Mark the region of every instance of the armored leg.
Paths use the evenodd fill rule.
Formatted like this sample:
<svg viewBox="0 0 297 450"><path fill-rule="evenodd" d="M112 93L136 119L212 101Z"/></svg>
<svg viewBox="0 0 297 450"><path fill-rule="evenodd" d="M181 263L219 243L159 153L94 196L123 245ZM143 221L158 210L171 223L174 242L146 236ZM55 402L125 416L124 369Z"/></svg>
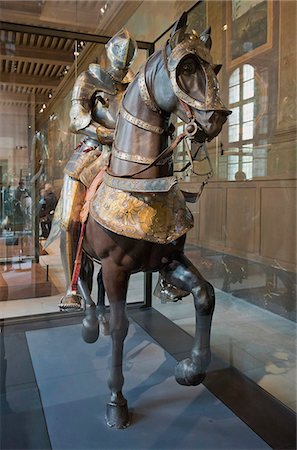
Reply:
<svg viewBox="0 0 297 450"><path fill-rule="evenodd" d="M79 181L75 180L67 175L65 174L63 188L61 194L62 209L61 226L61 237L60 246L61 256L66 282L66 294L61 300L60 309L64 310L73 309L81 309L81 304L80 297L73 290L71 284L75 258L81 227L79 215L85 198L85 186Z"/></svg>
<svg viewBox="0 0 297 450"><path fill-rule="evenodd" d="M189 294L189 293L183 290L178 288L171 284L167 282L166 281L160 273L159 275L158 280L154 290L154 296L160 299L162 304L163 303L172 302L176 302Z"/></svg>

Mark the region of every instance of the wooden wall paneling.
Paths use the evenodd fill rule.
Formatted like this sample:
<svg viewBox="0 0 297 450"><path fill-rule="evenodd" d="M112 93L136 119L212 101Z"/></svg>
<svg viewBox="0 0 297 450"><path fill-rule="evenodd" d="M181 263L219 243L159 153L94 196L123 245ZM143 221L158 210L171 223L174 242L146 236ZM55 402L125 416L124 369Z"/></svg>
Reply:
<svg viewBox="0 0 297 450"><path fill-rule="evenodd" d="M260 248L262 257L271 258L276 264L284 262L294 265L296 264L296 188L290 186L276 187L262 187L261 192L261 244Z"/></svg>
<svg viewBox="0 0 297 450"><path fill-rule="evenodd" d="M252 187L244 187L240 188L227 188L227 205L226 228L226 247L232 252L241 254L254 253L256 252L256 224L258 221L260 212L256 208L256 188Z"/></svg>
<svg viewBox="0 0 297 450"><path fill-rule="evenodd" d="M205 189L200 200L199 215L199 229L198 231L199 241L206 243L212 247L215 245L219 247L224 247L225 243L225 219L224 215L226 210L226 189L223 187L210 187Z"/></svg>

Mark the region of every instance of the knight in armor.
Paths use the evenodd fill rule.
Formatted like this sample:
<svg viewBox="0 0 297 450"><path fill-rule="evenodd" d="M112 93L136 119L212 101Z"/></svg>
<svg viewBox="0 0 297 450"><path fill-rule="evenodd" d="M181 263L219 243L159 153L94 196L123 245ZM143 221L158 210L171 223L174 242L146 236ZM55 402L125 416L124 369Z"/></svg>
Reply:
<svg viewBox="0 0 297 450"><path fill-rule="evenodd" d="M121 101L127 87L133 78L133 74L129 69L137 50L137 44L126 29L121 29L106 45L106 51L110 66L106 70L97 64L90 64L87 70L79 75L74 85L72 95L70 115L70 129L73 133L85 135L64 169L64 181L60 199L57 209L61 231L61 257L66 278L67 288L66 295L61 299L60 309L81 308L80 299L73 290L71 281L74 267L74 262L81 228L80 217L81 210L85 200L86 190L91 184L96 175L108 164L117 116Z"/></svg>

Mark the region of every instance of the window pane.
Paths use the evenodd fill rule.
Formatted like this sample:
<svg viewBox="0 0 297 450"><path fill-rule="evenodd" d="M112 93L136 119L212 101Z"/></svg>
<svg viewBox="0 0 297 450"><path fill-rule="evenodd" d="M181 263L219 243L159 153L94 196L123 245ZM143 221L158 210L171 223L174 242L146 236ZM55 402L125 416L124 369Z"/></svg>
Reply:
<svg viewBox="0 0 297 450"><path fill-rule="evenodd" d="M242 147L243 152L246 153L252 153L253 151L253 145L252 143L250 144L244 144Z"/></svg>
<svg viewBox="0 0 297 450"><path fill-rule="evenodd" d="M248 163L243 163L242 165L242 169L245 174L247 179L251 179L253 176L253 167L252 162Z"/></svg>
<svg viewBox="0 0 297 450"><path fill-rule="evenodd" d="M228 163L231 164L238 164L239 160L239 156L235 155L232 155L228 156Z"/></svg>
<svg viewBox="0 0 297 450"><path fill-rule="evenodd" d="M229 116L228 121L230 125L238 124L239 122L239 107L237 107L232 109L232 114Z"/></svg>
<svg viewBox="0 0 297 450"><path fill-rule="evenodd" d="M254 97L254 80L249 80L251 81L244 82L243 85L243 99L247 99L253 97Z"/></svg>
<svg viewBox="0 0 297 450"><path fill-rule="evenodd" d="M239 94L240 90L239 89L239 85L237 85L232 87L231 87L229 91L229 102L230 104L235 103L239 101Z"/></svg>
<svg viewBox="0 0 297 450"><path fill-rule="evenodd" d="M235 70L231 75L229 81L229 87L236 85L240 84L239 83L239 68Z"/></svg>
<svg viewBox="0 0 297 450"><path fill-rule="evenodd" d="M255 157L264 158L267 156L267 148L265 147L258 147L260 148L255 149Z"/></svg>
<svg viewBox="0 0 297 450"><path fill-rule="evenodd" d="M252 163L253 159L253 156L243 156L242 159L243 163Z"/></svg>
<svg viewBox="0 0 297 450"><path fill-rule="evenodd" d="M239 168L239 164L237 163L233 164L229 164L228 167L228 180L233 180L235 179L235 175Z"/></svg>
<svg viewBox="0 0 297 450"><path fill-rule="evenodd" d="M243 122L252 121L254 118L254 102L249 102L251 103L244 104L243 107Z"/></svg>
<svg viewBox="0 0 297 450"><path fill-rule="evenodd" d="M246 80L254 79L254 67L250 65L246 64L243 67L243 81L248 81Z"/></svg>
<svg viewBox="0 0 297 450"><path fill-rule="evenodd" d="M242 139L245 140L252 139L253 137L253 121L249 121L251 122L247 122L243 123L242 130Z"/></svg>
<svg viewBox="0 0 297 450"><path fill-rule="evenodd" d="M266 159L255 159L254 162L254 177L258 177L265 176L266 174L266 165L267 167Z"/></svg>
<svg viewBox="0 0 297 450"><path fill-rule="evenodd" d="M229 126L229 142L234 142L239 140L239 126L238 124L236 125Z"/></svg>

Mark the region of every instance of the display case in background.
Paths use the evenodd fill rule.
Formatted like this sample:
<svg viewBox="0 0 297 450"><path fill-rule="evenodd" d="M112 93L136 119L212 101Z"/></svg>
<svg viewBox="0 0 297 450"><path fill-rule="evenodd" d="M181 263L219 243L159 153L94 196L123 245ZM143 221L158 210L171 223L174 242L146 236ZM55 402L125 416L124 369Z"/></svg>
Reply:
<svg viewBox="0 0 297 450"><path fill-rule="evenodd" d="M71 92L76 76L92 62L104 62L104 42L99 37L111 36L125 24L134 37L143 44L132 69L135 73L153 47L161 49L170 34L170 27L183 10L189 10L189 29L197 27L199 32L211 24L214 62L223 65L219 77L221 91L224 102L233 112L220 135L206 146L214 173L198 202L190 205L196 223L187 238L186 253L216 289L217 301L212 330L212 350L221 362L221 367L233 367L293 410L296 410L296 323L296 3L292 1L257 0L248 2L236 1L210 1L195 5L193 1L87 2L77 0L72 2L24 2L29 9L22 11L13 10L8 1L0 7L4 27L1 32L0 143L0 318L8 318L55 312L65 286L57 241L47 253L42 250L38 214L41 189L49 182L58 198L61 189L64 165L81 138L70 133L68 127ZM172 304L163 304L153 297L153 306L190 334L194 331L192 298ZM198 191L205 177L185 171L178 175L186 191ZM130 301L143 300L143 275L131 279ZM188 162L186 145L180 145L174 161L177 169ZM209 169L207 161L194 162L195 172L205 174Z"/></svg>

